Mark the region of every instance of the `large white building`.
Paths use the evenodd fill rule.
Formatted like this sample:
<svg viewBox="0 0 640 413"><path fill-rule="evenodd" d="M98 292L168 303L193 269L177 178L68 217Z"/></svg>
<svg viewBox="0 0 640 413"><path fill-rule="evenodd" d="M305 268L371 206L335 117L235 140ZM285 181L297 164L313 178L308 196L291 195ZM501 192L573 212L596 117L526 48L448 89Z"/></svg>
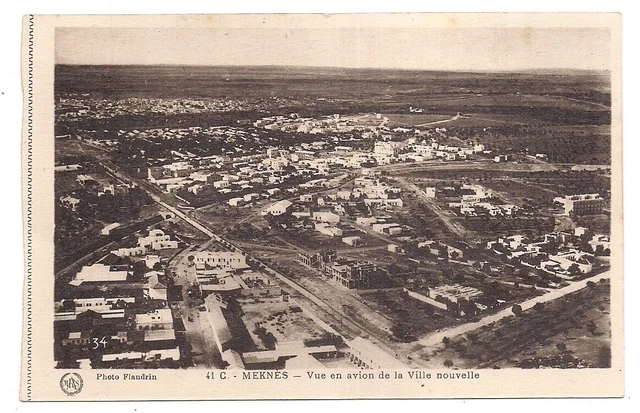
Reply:
<svg viewBox="0 0 640 413"><path fill-rule="evenodd" d="M218 267L232 269L240 269L247 268L246 257L244 254L238 252L222 251L202 251L194 254L194 261L197 269L204 269L206 265L213 267Z"/></svg>
<svg viewBox="0 0 640 413"><path fill-rule="evenodd" d="M119 282L127 280L128 272L125 270L117 270L108 265L96 263L96 264L84 266L76 275L71 284L78 285L84 282Z"/></svg>
<svg viewBox="0 0 640 413"><path fill-rule="evenodd" d="M99 313L112 312L114 305L119 302L130 304L135 303L135 297L115 297L109 298L99 297L97 298L76 298L72 299L75 309L74 313L76 314L91 310ZM62 303L58 304L62 306Z"/></svg>
<svg viewBox="0 0 640 413"><path fill-rule="evenodd" d="M564 208L566 214L583 215L601 214L605 206L605 200L598 194L582 194L576 195L566 196L564 200Z"/></svg>

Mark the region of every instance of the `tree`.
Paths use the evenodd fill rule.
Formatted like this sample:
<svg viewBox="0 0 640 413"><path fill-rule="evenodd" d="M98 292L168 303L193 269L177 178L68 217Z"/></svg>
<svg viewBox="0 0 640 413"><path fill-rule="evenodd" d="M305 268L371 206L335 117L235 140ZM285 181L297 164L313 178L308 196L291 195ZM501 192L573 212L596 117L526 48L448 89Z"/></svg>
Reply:
<svg viewBox="0 0 640 413"><path fill-rule="evenodd" d="M542 303L536 303L533 308L538 311L540 311L544 309L544 304Z"/></svg>
<svg viewBox="0 0 640 413"><path fill-rule="evenodd" d="M406 342L416 341L416 336L414 330L413 324L406 322L399 322L392 325L391 331L394 337L401 341Z"/></svg>
<svg viewBox="0 0 640 413"><path fill-rule="evenodd" d="M450 347L448 346L452 343L451 342L450 338L449 338L445 336L446 337L443 337L442 341L445 346L446 347Z"/></svg>
<svg viewBox="0 0 640 413"><path fill-rule="evenodd" d="M523 311L522 307L518 304L517 304L513 306L512 309L513 314L517 316L515 317L519 317L523 312Z"/></svg>
<svg viewBox="0 0 640 413"><path fill-rule="evenodd" d="M568 272L573 275L577 275L582 273L581 272L578 264L577 263L573 263L568 269Z"/></svg>
<svg viewBox="0 0 640 413"><path fill-rule="evenodd" d="M64 300L62 300L62 305L61 309L64 311L74 311L75 309L75 304L74 300L66 299Z"/></svg>
<svg viewBox="0 0 640 413"><path fill-rule="evenodd" d="M132 279L136 281L142 280L145 272L146 272L147 268L144 262L142 261L137 261L132 264L133 274Z"/></svg>
<svg viewBox="0 0 640 413"><path fill-rule="evenodd" d="M387 272L388 270L389 274L394 275L398 274L402 272L402 268L398 265L395 263L391 263L387 268Z"/></svg>
<svg viewBox="0 0 640 413"><path fill-rule="evenodd" d="M444 364L445 367L449 368L453 366L453 361L448 359L446 360L445 360L443 364Z"/></svg>
<svg viewBox="0 0 640 413"><path fill-rule="evenodd" d="M277 342L277 340L274 335L270 332L268 332L263 336L263 341L266 347L271 350L274 350Z"/></svg>

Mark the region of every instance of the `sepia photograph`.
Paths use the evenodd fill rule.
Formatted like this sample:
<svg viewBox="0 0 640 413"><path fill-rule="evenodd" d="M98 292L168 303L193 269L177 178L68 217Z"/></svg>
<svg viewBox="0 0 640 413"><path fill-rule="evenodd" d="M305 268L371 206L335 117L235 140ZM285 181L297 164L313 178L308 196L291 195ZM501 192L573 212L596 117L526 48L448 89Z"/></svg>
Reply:
<svg viewBox="0 0 640 413"><path fill-rule="evenodd" d="M592 379L621 372L622 288L621 139L619 129L619 19L603 15L576 15L575 24L560 24L561 16L494 16L496 24L485 24L487 17L454 15L259 15L179 18L164 24L150 15L137 26L126 20L71 17L65 24L44 15L52 52L45 70L51 81L42 116L50 123L46 173L42 179L52 224L43 252L49 273L36 275L51 288L37 298L50 315L36 324L49 341L40 341L56 382L49 391L59 396L80 394L89 381L156 382L163 373L194 372L209 380L304 380L309 387L314 379L380 380L382 370L406 380L479 380L485 374L587 371ZM29 35L38 38L38 15L24 18Z"/></svg>

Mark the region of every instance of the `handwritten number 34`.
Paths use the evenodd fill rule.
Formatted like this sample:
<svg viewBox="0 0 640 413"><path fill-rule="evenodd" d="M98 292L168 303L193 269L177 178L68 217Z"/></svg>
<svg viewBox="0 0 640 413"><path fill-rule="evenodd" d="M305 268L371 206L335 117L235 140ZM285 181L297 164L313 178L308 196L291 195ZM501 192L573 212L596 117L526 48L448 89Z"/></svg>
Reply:
<svg viewBox="0 0 640 413"><path fill-rule="evenodd" d="M107 344L105 335L101 338L95 337L92 338L93 344L92 349L94 350L99 348L101 344L105 349Z"/></svg>

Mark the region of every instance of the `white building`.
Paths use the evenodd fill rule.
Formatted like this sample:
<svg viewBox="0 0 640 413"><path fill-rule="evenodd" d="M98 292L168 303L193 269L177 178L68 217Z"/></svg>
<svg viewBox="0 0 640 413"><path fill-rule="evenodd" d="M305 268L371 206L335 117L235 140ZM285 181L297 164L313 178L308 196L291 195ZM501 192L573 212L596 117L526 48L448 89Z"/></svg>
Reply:
<svg viewBox="0 0 640 413"><path fill-rule="evenodd" d="M426 187L424 191L425 194L427 198L436 198L436 187Z"/></svg>
<svg viewBox="0 0 640 413"><path fill-rule="evenodd" d="M398 155L400 144L399 142L383 141L377 141L374 145L374 154L377 156L394 158Z"/></svg>
<svg viewBox="0 0 640 413"><path fill-rule="evenodd" d="M105 235L106 236L110 235L111 231L120 226L120 223L116 223L113 223L106 226L101 230L101 235Z"/></svg>
<svg viewBox="0 0 640 413"><path fill-rule="evenodd" d="M349 236L351 237L346 237L342 238L342 242L346 244L351 246L356 247L362 244L362 241L360 237L358 236Z"/></svg>
<svg viewBox="0 0 640 413"><path fill-rule="evenodd" d="M320 222L315 224L315 229L322 234L332 237L340 237L343 235L343 231L339 228L330 225L330 224L324 222Z"/></svg>
<svg viewBox="0 0 640 413"><path fill-rule="evenodd" d="M75 212L80 202L80 199L75 198L69 195L65 196L67 197L60 197L60 201L62 204L64 206L71 209L71 210ZM101 233L103 234L101 235L109 235L107 234Z"/></svg>
<svg viewBox="0 0 640 413"><path fill-rule="evenodd" d="M334 224L339 222L340 221L340 217L339 215L332 212L313 212L313 220L317 222L323 222L330 223Z"/></svg>
<svg viewBox="0 0 640 413"><path fill-rule="evenodd" d="M98 298L75 298L72 300L74 304L76 314L90 310L100 313L111 312L115 304L119 302L130 304L135 303L135 297L116 297L108 298L100 297Z"/></svg>
<svg viewBox="0 0 640 413"><path fill-rule="evenodd" d="M138 237L138 246L148 249L154 250L173 249L178 248L178 242L171 240L169 235L165 235L163 231L159 229L155 229L150 231L148 237Z"/></svg>
<svg viewBox="0 0 640 413"><path fill-rule="evenodd" d="M364 201L365 204L369 206L374 205L382 205L394 207L403 207L403 200L400 198L380 199L376 199L366 198Z"/></svg>
<svg viewBox="0 0 640 413"><path fill-rule="evenodd" d="M131 257L135 256L144 255L147 251L145 247L136 246L138 247L120 248L117 250L112 250L111 253L117 256L122 257Z"/></svg>
<svg viewBox="0 0 640 413"><path fill-rule="evenodd" d="M152 299L163 300L167 301L167 286L160 282L157 273L153 273L149 278L144 288L144 290L148 298Z"/></svg>
<svg viewBox="0 0 640 413"><path fill-rule="evenodd" d="M194 261L197 269L201 269L205 268L205 264L211 267L219 267L233 269L238 269L247 268L246 257L244 254L238 252L222 251L202 251L194 254Z"/></svg>
<svg viewBox="0 0 640 413"><path fill-rule="evenodd" d="M388 252L399 254L403 252L402 248L399 245L395 244L388 244L387 247Z"/></svg>
<svg viewBox="0 0 640 413"><path fill-rule="evenodd" d="M96 264L84 266L76 275L71 284L78 285L84 282L121 282L127 280L128 272L125 270L114 270L111 266L97 263Z"/></svg>
<svg viewBox="0 0 640 413"><path fill-rule="evenodd" d="M572 213L576 215L584 215L601 214L605 206L605 201L599 194L595 193L593 194L585 194L566 196L564 203L565 213L568 214Z"/></svg>
<svg viewBox="0 0 640 413"><path fill-rule="evenodd" d="M243 198L245 202L249 203L254 201L260 198L260 195L256 193L251 193L244 195L244 197Z"/></svg>
<svg viewBox="0 0 640 413"><path fill-rule="evenodd" d="M240 197L235 197L237 198L232 198L228 200L228 205L236 207L244 205L245 201L245 199Z"/></svg>
<svg viewBox="0 0 640 413"><path fill-rule="evenodd" d="M579 270L582 274L587 274L591 272L593 268L590 258L592 258L592 255L587 253L575 251L568 251L549 256L549 260L558 263L563 270L567 270L573 266L576 265Z"/></svg>
<svg viewBox="0 0 640 413"><path fill-rule="evenodd" d="M417 154L422 156L426 159L430 159L433 158L433 153L434 151L431 145L421 144L419 144L414 146L414 150Z"/></svg>
<svg viewBox="0 0 640 413"><path fill-rule="evenodd" d="M213 184L214 188L221 189L231 186L231 181L227 180L220 180L213 182Z"/></svg>
<svg viewBox="0 0 640 413"><path fill-rule="evenodd" d="M185 177L190 175L193 171L193 167L187 162L176 162L169 164L162 167L173 177Z"/></svg>
<svg viewBox="0 0 640 413"><path fill-rule="evenodd" d="M588 243L591 247L594 252L598 246L602 246L603 250L610 249L610 237L609 235L601 234L597 234L592 237L592 238Z"/></svg>
<svg viewBox="0 0 640 413"><path fill-rule="evenodd" d="M263 210L261 214L264 215L270 214L275 216L279 216L287 213L291 211L293 206L292 202L286 200L282 200L273 204L264 210Z"/></svg>
<svg viewBox="0 0 640 413"><path fill-rule="evenodd" d="M180 351L179 347L169 349L151 350L147 352L136 352L112 353L102 355L102 362L109 362L121 360L157 361L162 360L180 360Z"/></svg>
<svg viewBox="0 0 640 413"><path fill-rule="evenodd" d="M167 308L162 309L157 309L148 313L136 314L135 317L135 330L156 329L173 329L173 318L171 310Z"/></svg>
<svg viewBox="0 0 640 413"><path fill-rule="evenodd" d="M193 181L201 182L206 183L210 183L213 181L214 175L209 172L199 171L191 174L190 177Z"/></svg>

